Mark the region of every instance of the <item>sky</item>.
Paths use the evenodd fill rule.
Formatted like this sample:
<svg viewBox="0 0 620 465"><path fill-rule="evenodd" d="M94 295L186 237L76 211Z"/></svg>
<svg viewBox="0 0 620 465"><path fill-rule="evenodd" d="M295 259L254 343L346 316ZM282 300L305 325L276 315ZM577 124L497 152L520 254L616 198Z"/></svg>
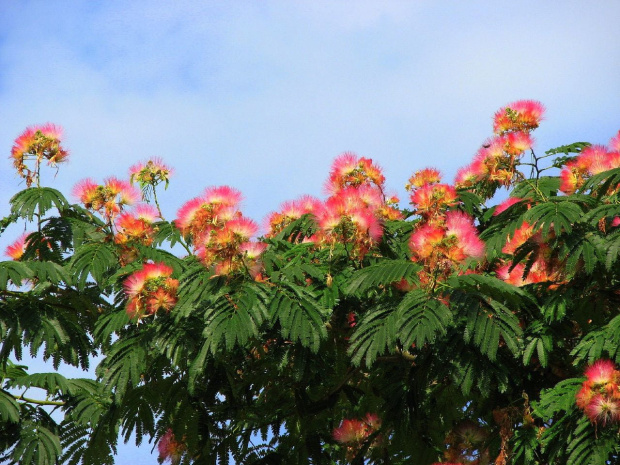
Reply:
<svg viewBox="0 0 620 465"><path fill-rule="evenodd" d="M244 214L260 222L283 202L307 193L324 198L323 185L334 157L347 150L372 159L384 168L388 190L401 196L401 206L407 206L404 186L412 172L430 165L441 170L450 183L459 167L467 165L481 144L492 135L492 115L501 107L518 99L539 99L547 108L545 120L535 134L537 152L578 141L606 144L620 130L620 3L614 0L505 2L496 0L446 1L340 0L324 1L108 0L38 1L0 0L0 151L0 217L9 213L9 198L25 186L15 174L8 156L14 139L29 125L51 122L63 126L71 160L57 171L45 170L41 182L67 193L82 178L127 177L128 166L158 155L176 170L168 190L159 194L165 219L173 220L179 207L211 185L230 185L244 192ZM148 446L137 449L131 445L121 448L117 464L156 464ZM22 225L8 229L0 238L0 253L24 229Z"/></svg>

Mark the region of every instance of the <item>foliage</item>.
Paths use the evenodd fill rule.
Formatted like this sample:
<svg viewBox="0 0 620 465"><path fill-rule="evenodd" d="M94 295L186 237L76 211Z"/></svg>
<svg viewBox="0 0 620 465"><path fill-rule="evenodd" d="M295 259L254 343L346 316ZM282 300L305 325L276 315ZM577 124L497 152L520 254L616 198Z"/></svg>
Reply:
<svg viewBox="0 0 620 465"><path fill-rule="evenodd" d="M330 197L323 201L306 196L286 204L268 218L269 230L256 240L257 225L239 210L240 192L227 186L213 187L181 206L175 221L165 221L157 202L156 185L169 182L171 170L158 159L132 166L129 177L140 185L143 198L156 205L136 204L141 194L130 183L109 177L101 184L85 179L75 189L76 205L55 189L38 185L42 160L56 164L66 159L58 126L30 127L13 146L14 165L29 187L12 196L10 214L2 220L2 234L10 224L29 224L34 230L6 249L10 259L0 263L0 463L112 464L119 437L157 444L161 462L207 464L329 464L337 463L592 464L620 463L620 380L620 132L607 148L579 142L535 154L530 136L545 110L538 102L524 101L505 106L495 116L495 135L458 174L454 185L443 184L437 169L418 170L409 180L410 209L398 209L398 199L385 196L383 174L371 160L347 153L337 158L327 181ZM86 369L94 355L101 356L94 379L68 379L57 372L32 374L21 363L24 351L50 361L56 371L62 363ZM495 197L504 188L511 196L496 206Z"/></svg>

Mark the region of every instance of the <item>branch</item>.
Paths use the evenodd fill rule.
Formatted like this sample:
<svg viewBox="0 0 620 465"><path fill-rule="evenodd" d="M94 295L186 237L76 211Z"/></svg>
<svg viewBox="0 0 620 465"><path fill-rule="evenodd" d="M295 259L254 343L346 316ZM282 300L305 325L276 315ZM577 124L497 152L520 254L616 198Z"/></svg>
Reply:
<svg viewBox="0 0 620 465"><path fill-rule="evenodd" d="M25 397L22 395L12 395L15 400L21 401L35 404L45 406L53 405L54 406L64 406L66 403L62 401L55 401L41 400L33 399Z"/></svg>

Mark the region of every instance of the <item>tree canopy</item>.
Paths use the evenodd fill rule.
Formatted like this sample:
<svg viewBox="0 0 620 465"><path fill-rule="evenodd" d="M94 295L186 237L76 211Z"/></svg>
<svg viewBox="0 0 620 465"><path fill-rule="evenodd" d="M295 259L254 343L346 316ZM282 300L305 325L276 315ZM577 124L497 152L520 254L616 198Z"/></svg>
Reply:
<svg viewBox="0 0 620 465"><path fill-rule="evenodd" d="M578 142L536 153L531 134L543 119L544 107L536 101L517 101L496 111L492 135L450 185L434 167L414 171L407 186L407 202L386 194L383 172L373 160L346 152L335 159L325 185L327 199L304 196L284 204L267 218L264 232L240 210L241 192L230 186L208 187L200 196L182 203L173 222L164 219L157 197L170 180L172 169L157 157L131 166L128 179L79 180L70 196L40 183L40 170L60 166L69 156L58 125L31 126L15 140L10 159L27 186L10 199L10 214L1 220L0 233L16 222L30 228L6 250L9 259L0 264L0 463L113 464L119 438L157 446L160 461L175 464L365 464L620 464L620 131L607 146ZM24 351L50 361L56 370L62 363L87 369L94 354L102 356L94 379L70 379L57 372L34 373L21 363Z"/></svg>

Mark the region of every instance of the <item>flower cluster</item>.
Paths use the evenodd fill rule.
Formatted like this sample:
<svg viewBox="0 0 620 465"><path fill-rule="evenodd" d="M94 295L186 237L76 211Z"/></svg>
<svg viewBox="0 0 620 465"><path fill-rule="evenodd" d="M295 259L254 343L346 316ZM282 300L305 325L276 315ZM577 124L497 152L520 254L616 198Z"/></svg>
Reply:
<svg viewBox="0 0 620 465"><path fill-rule="evenodd" d="M488 198L492 196L497 187L511 185L515 179L517 163L522 154L533 146L533 140L529 133L538 127L544 112L544 107L538 102L528 100L515 102L501 109L495 114L494 127L495 136L486 142L476 154L471 164L459 170L455 179L455 187L476 190ZM475 188L482 183L487 189Z"/></svg>
<svg viewBox="0 0 620 465"><path fill-rule="evenodd" d="M152 244L155 231L153 224L159 215L156 209L147 204L140 204L131 212L125 212L119 215L115 223L117 232L115 236L115 242L122 245L127 243L136 242L148 246Z"/></svg>
<svg viewBox="0 0 620 465"><path fill-rule="evenodd" d="M19 175L25 179L29 188L33 182L38 181L39 172L38 171L40 164L43 159L47 160L48 164L53 167L60 163L67 161L70 152L61 147L62 127L49 123L41 126L33 126L26 129L15 141L11 151L11 157L13 160L13 164ZM29 159L35 160L36 166L34 173L26 164Z"/></svg>
<svg viewBox="0 0 620 465"><path fill-rule="evenodd" d="M453 463L475 465L482 463L490 463L489 451L485 446L488 436L488 431L478 424L468 419L460 421L450 432L444 440L448 447L444 452L444 457L448 462L441 465L448 465Z"/></svg>
<svg viewBox="0 0 620 465"><path fill-rule="evenodd" d="M278 211L270 214L267 219L268 232L266 236L273 237L283 230L294 221L306 214L310 214L316 217L323 208L323 204L320 200L308 195L305 195L296 200L284 202Z"/></svg>
<svg viewBox="0 0 620 465"><path fill-rule="evenodd" d="M357 156L351 153L344 153L335 159L325 188L332 194L316 214L319 230L315 238L318 243L332 247L337 243L351 244L351 257L361 258L373 247L380 242L383 234L382 222L387 219L396 219L401 217L400 213L394 206L399 200L395 197L386 199L384 193L384 177L380 168L369 159Z"/></svg>
<svg viewBox="0 0 620 465"><path fill-rule="evenodd" d="M336 244L347 244L350 248L349 253L352 258L362 259L370 249L380 242L383 234L382 222L387 219L401 219L401 212L395 207L399 199L394 196L387 198L384 193L384 185L385 179L380 168L369 159L347 152L335 158L325 188L330 195L324 203L308 195L291 202L285 202L278 211L271 214L267 220L269 232L266 237L273 237L294 221L306 214L312 215L316 221L318 228L314 235L301 239L323 246L332 247ZM297 236L288 240L300 240Z"/></svg>
<svg viewBox="0 0 620 465"><path fill-rule="evenodd" d="M473 218L461 211L448 209L458 205L457 195L454 187L449 185L440 183L441 177L438 171L432 168L428 168L417 172L410 178L407 187L411 192L410 199L416 213L422 218L416 224L409 241L409 247L411 254L411 259L424 265L424 269L419 275L423 285L433 285L436 281L445 279L460 265L471 259L476 260L481 259L484 255L484 243L479 239L477 230L473 223Z"/></svg>
<svg viewBox="0 0 620 465"><path fill-rule="evenodd" d="M126 206L130 206L136 203L140 198L140 194L129 182L110 177L105 180L103 184L98 184L90 178L85 179L77 183L73 189L73 194L86 208L100 213L106 220L111 221L119 215Z"/></svg>
<svg viewBox="0 0 620 465"><path fill-rule="evenodd" d="M590 176L595 175L608 170L620 167L620 130L618 135L610 140L609 147L601 145L594 145L584 148L580 154L574 160L567 162L560 174L561 183L560 190L567 194L571 194L581 187Z"/></svg>
<svg viewBox="0 0 620 465"><path fill-rule="evenodd" d="M175 223L185 237L190 238L193 242L194 248L198 256L206 266L214 268L215 274L220 275L230 274L239 271L247 271L255 277L258 273L260 266L258 259L266 247L265 243L250 240L258 231L258 225L252 220L243 216L239 208L241 193L235 189L226 186L208 188L203 195L187 202L179 209Z"/></svg>
<svg viewBox="0 0 620 465"><path fill-rule="evenodd" d="M493 128L495 133L501 135L512 132L529 132L537 128L543 116L545 110L543 105L539 102L531 100L522 100L510 104L498 110L494 117L494 124Z"/></svg>
<svg viewBox="0 0 620 465"><path fill-rule="evenodd" d="M347 460L353 459L362 446L369 437L379 431L382 423L380 418L375 414L369 413L362 419L345 419L341 422L340 426L334 429L332 434L335 440L347 447ZM371 447L378 445L380 441L380 437L376 437Z"/></svg>
<svg viewBox="0 0 620 465"><path fill-rule="evenodd" d="M5 255L9 257L13 260L16 261L20 260L24 253L26 248L26 240L30 233L25 232L16 239L13 243L6 247L5 251Z"/></svg>
<svg viewBox="0 0 620 465"><path fill-rule="evenodd" d="M115 222L116 230L114 240L121 248L122 253L121 256L123 265L131 262L138 256L134 246L137 244L145 246L150 246L153 242L156 230L153 224L160 215L155 208L147 204L142 204L137 206L132 212L124 212L119 215Z"/></svg>
<svg viewBox="0 0 620 465"><path fill-rule="evenodd" d="M496 270L497 277L512 285L520 287L529 284L551 281L555 281L560 276L561 266L552 256L552 250L543 239L542 232L529 223L525 221L507 238L501 253L508 255L514 255L520 247L527 243L533 247L528 259L529 267L522 262L514 265L511 259L501 259ZM494 212L495 217L515 205L529 200L516 197L511 197L497 206Z"/></svg>
<svg viewBox="0 0 620 465"><path fill-rule="evenodd" d="M406 187L407 190L411 191L410 200L414 208L414 212L421 216L426 223L433 223L434 220L441 219L442 213L448 208L458 205L456 189L452 186L447 184L440 184L441 176L438 170L431 168L427 168L414 173Z"/></svg>
<svg viewBox="0 0 620 465"><path fill-rule="evenodd" d="M155 157L145 162L141 162L131 166L129 171L131 183L136 182L143 188L147 186L155 186L163 182L168 187L169 179L173 172L173 170L165 164L162 159Z"/></svg>
<svg viewBox="0 0 620 465"><path fill-rule="evenodd" d="M157 446L159 454L158 461L160 463L164 463L168 461L173 465L177 465L180 461L187 448L184 442L176 440L176 439L171 429L168 429L164 435L159 440Z"/></svg>
<svg viewBox="0 0 620 465"><path fill-rule="evenodd" d="M599 424L606 426L607 424L620 422L620 370L616 369L615 364L609 360L599 360L586 368L585 373L587 379L576 396L576 405L582 410L592 423Z"/></svg>
<svg viewBox="0 0 620 465"><path fill-rule="evenodd" d="M172 268L162 263L145 263L142 268L131 275L125 280L124 285L125 292L128 298L127 313L130 317L139 319L145 316L149 316L154 314L161 309L169 312L177 302L176 292L179 284L178 280L171 278L173 272Z"/></svg>
<svg viewBox="0 0 620 465"><path fill-rule="evenodd" d="M345 152L336 159L332 165L329 177L325 186L327 191L334 194L346 187L358 187L362 185L370 184L382 189L385 181L381 168L374 164L371 159L360 157L350 152Z"/></svg>

